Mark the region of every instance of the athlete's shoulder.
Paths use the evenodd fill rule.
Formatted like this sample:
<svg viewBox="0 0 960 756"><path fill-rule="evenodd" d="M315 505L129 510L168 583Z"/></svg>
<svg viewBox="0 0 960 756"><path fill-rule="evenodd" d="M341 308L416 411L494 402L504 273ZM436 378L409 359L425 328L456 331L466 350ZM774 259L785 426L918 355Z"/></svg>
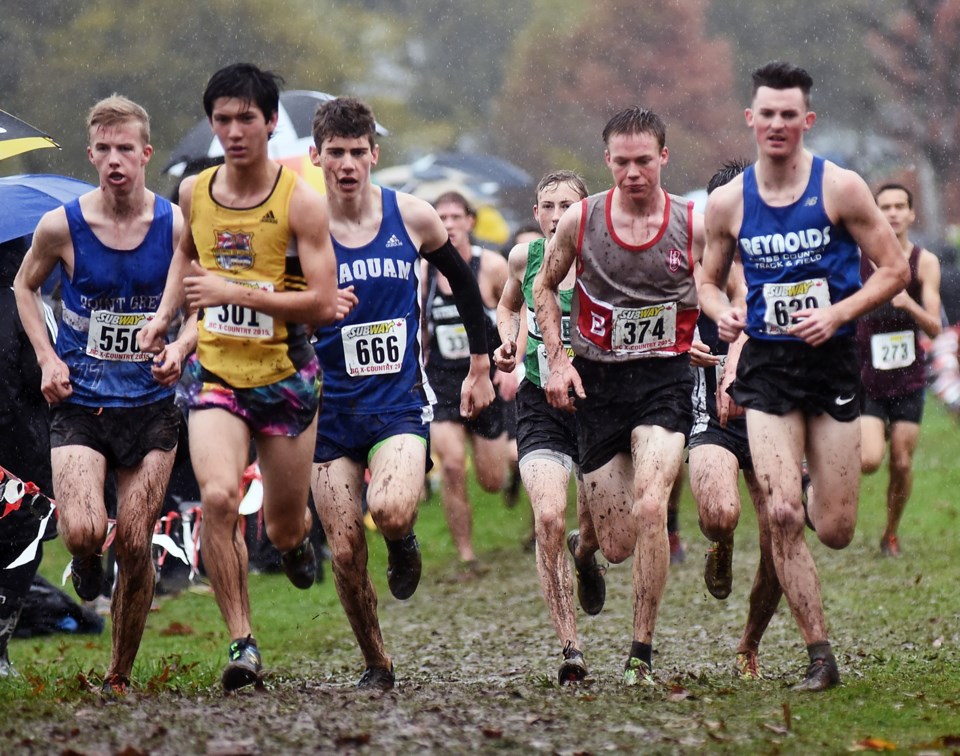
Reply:
<svg viewBox="0 0 960 756"><path fill-rule="evenodd" d="M524 273L525 273L529 257L530 242L523 242L513 246L509 253L507 258L510 274L515 277L522 280Z"/></svg>

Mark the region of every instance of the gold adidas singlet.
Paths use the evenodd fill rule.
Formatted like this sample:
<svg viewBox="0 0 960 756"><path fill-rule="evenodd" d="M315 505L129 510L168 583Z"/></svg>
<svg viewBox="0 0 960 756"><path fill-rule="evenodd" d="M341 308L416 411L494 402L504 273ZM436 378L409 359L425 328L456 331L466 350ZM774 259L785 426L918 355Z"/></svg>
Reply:
<svg viewBox="0 0 960 756"><path fill-rule="evenodd" d="M289 228L288 207L298 177L291 171L281 167L274 188L265 201L255 207L240 209L227 208L217 203L211 193L212 181L220 165L199 173L193 192L190 225L201 266L234 284L274 291L303 287L303 280L294 239ZM253 388L277 382L295 373L313 355L303 328L243 306L225 305L203 308L198 317L199 338L197 353L201 365L229 385L238 388Z"/></svg>

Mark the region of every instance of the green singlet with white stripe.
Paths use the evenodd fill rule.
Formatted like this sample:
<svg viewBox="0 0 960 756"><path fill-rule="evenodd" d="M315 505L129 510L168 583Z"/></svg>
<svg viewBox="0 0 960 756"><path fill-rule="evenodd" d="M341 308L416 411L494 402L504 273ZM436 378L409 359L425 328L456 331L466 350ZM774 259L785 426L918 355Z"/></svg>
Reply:
<svg viewBox="0 0 960 756"><path fill-rule="evenodd" d="M535 317L535 307L533 297L533 281L543 262L546 240L541 238L529 243L527 264L522 285L522 289L527 309L527 317L528 335L524 363L526 379L542 389L545 382L544 377L547 365L546 352L540 329ZM561 331L562 342L568 354L572 358L572 349L570 345L570 317L571 305L574 289L559 290L559 298L562 316Z"/></svg>

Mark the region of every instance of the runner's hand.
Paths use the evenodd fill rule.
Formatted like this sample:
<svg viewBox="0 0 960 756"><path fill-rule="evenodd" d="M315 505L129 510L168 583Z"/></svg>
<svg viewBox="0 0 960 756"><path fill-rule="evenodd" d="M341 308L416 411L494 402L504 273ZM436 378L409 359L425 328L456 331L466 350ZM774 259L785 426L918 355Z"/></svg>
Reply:
<svg viewBox="0 0 960 756"><path fill-rule="evenodd" d="M338 299L335 320L340 321L346 317L358 303L358 299L354 291L354 285L342 289L338 289Z"/></svg>
<svg viewBox="0 0 960 756"><path fill-rule="evenodd" d="M697 368L703 368L714 367L720 363L720 357L711 353L709 346L700 341L693 341L690 350L691 366Z"/></svg>
<svg viewBox="0 0 960 756"><path fill-rule="evenodd" d="M73 393L68 366L58 357L53 356L42 366L41 391L48 403L55 404L70 397Z"/></svg>
<svg viewBox="0 0 960 756"><path fill-rule="evenodd" d="M188 275L184 277L184 289L186 301L192 311L204 307L213 307L231 303L228 288L232 285L219 276L202 268L196 260L191 260Z"/></svg>
<svg viewBox="0 0 960 756"><path fill-rule="evenodd" d="M498 369L494 375L493 382L500 397L505 401L513 401L516 397L518 385L517 375L512 372L505 372Z"/></svg>
<svg viewBox="0 0 960 756"><path fill-rule="evenodd" d="M788 329L789 334L801 339L811 346L819 346L827 342L834 334L842 323L835 316L833 307L825 307L823 308L811 308L798 311L792 315L793 323Z"/></svg>
<svg viewBox="0 0 960 756"><path fill-rule="evenodd" d="M183 359L187 356L182 353L182 349L178 342L172 342L161 349L154 358L151 365L151 371L154 378L160 385L169 387L174 385L180 380Z"/></svg>
<svg viewBox="0 0 960 756"><path fill-rule="evenodd" d="M719 335L722 340L728 343L734 343L746 326L746 314L741 308L731 308L722 315L717 322Z"/></svg>
<svg viewBox="0 0 960 756"><path fill-rule="evenodd" d="M462 384L460 412L461 416L468 419L474 419L484 409L492 403L495 397L495 391L489 376L490 368L489 356L485 355L471 355L470 369Z"/></svg>
<svg viewBox="0 0 960 756"><path fill-rule="evenodd" d="M516 358L517 345L515 341L511 340L507 340L497 347L493 354L494 362L498 370L508 374L515 369L517 363Z"/></svg>
<svg viewBox="0 0 960 756"><path fill-rule="evenodd" d="M557 370L551 370L545 389L546 396L551 406L569 412L576 412L574 396L584 399L586 395L580 376L568 359L564 359L562 364Z"/></svg>
<svg viewBox="0 0 960 756"><path fill-rule="evenodd" d="M141 353L158 354L163 350L166 340L166 327L162 326L157 317L149 321L137 334L137 342Z"/></svg>

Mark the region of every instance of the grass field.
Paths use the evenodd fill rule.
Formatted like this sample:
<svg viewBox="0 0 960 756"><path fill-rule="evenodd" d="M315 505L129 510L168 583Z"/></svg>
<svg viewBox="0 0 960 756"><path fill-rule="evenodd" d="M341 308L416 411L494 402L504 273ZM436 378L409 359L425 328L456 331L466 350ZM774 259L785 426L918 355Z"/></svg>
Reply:
<svg viewBox="0 0 960 756"><path fill-rule="evenodd" d="M931 398L916 460L915 489L901 528L903 559L880 558L886 473L864 479L858 532L851 547L837 553L815 544L831 636L843 675L843 687L815 697L788 690L801 676L807 660L795 625L783 602L760 649L765 679L750 683L734 679L731 668L757 558L755 517L747 503L738 529L734 592L725 602L712 599L702 585L702 556L705 546L688 492L680 510L688 561L672 569L655 640L655 666L663 685L653 690L624 689L618 679L630 640L629 564L609 569L607 607L596 619L577 614L591 679L578 689L558 689L554 679L560 656L537 585L533 556L519 547L529 527L528 505L506 510L499 498L475 492L475 544L490 573L478 581L458 583L456 557L436 498L423 505L417 531L424 550L424 582L411 602L395 602L385 588L383 541L371 536L371 569L380 597L384 635L398 669L398 690L378 700L360 696L351 688L363 667L330 579L307 593L294 590L281 575L251 576L254 627L272 677L269 694L222 697L217 686L228 640L211 594L193 591L162 599L150 618L134 675L139 692L128 701L104 705L85 686L101 676L109 658L109 633L96 637L61 635L12 642L10 655L24 678L0 682L0 752L153 753L391 752L492 752L835 753L860 750L960 753L960 550L958 546L960 429ZM49 545L41 572L57 584L68 558L58 541Z"/></svg>

